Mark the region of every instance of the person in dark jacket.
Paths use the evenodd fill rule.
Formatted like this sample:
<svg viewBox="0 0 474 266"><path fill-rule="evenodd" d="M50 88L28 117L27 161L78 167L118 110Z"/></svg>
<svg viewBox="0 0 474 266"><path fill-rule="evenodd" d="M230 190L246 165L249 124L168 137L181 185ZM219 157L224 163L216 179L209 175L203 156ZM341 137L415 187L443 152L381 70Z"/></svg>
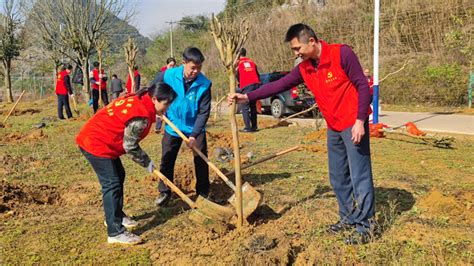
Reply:
<svg viewBox="0 0 474 266"><path fill-rule="evenodd" d="M183 63L180 67L168 69L161 75L158 81L162 80L167 84L171 86L176 93L177 97L168 110L166 115L173 124L189 138L187 145L189 148L196 147L207 156L207 144L205 126L210 115L211 101L211 81L201 73L201 67L205 59L199 48L191 47L185 49L183 53ZM182 141L178 134L167 124L162 141L162 154L160 170L168 179L173 180L175 163ZM200 157L194 153L194 163L197 181L196 182L196 193L204 197L208 196L210 183L209 182L209 169L207 163ZM158 187L160 194L156 201L157 206L165 206L171 197L171 192L167 186L161 181Z"/></svg>
<svg viewBox="0 0 474 266"><path fill-rule="evenodd" d="M69 75L73 69L72 65L62 66L60 74L59 72L58 74L56 83L56 87L55 91L57 96L58 102L58 115L59 119L65 119L63 113L63 107L65 108L66 112L68 118L72 118L72 114L69 103L69 95L74 98L73 90L71 84Z"/></svg>
<svg viewBox="0 0 474 266"><path fill-rule="evenodd" d="M123 91L123 82L122 80L118 78L116 74L114 74L112 75L111 86L111 90L113 94L113 99L117 99Z"/></svg>

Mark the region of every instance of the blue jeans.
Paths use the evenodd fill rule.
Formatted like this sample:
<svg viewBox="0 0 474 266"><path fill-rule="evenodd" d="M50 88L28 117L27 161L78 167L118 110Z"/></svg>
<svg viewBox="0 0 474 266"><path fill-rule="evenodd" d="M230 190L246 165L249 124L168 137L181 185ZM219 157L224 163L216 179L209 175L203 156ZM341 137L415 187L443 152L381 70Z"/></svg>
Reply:
<svg viewBox="0 0 474 266"><path fill-rule="evenodd" d="M339 214L342 222L356 225L357 231L362 232L370 230L371 225L371 221L374 215L375 200L371 166L369 132L368 122L366 121L364 125L365 133L359 145L355 145L351 139L352 135L351 131L352 127L346 129L340 132L328 129L327 134L327 139L329 170L330 182L335 192L339 207Z"/></svg>
<svg viewBox="0 0 474 266"><path fill-rule="evenodd" d="M122 223L122 218L126 216L122 209L123 209L123 187L125 176L125 171L121 162L120 158L113 159L97 157L80 148L81 151L88 161L89 161L97 175L102 188L102 192L103 204L107 226L107 232L110 237L116 236L122 233L126 230Z"/></svg>

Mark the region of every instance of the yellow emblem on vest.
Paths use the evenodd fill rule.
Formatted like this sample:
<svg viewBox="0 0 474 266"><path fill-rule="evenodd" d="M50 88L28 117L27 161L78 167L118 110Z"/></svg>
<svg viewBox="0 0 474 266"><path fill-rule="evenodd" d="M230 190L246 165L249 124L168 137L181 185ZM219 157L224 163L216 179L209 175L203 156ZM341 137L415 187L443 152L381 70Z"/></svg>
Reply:
<svg viewBox="0 0 474 266"><path fill-rule="evenodd" d="M338 79L336 78L338 77L334 77L332 72L330 70L327 74L327 79L325 81L326 84L330 83Z"/></svg>

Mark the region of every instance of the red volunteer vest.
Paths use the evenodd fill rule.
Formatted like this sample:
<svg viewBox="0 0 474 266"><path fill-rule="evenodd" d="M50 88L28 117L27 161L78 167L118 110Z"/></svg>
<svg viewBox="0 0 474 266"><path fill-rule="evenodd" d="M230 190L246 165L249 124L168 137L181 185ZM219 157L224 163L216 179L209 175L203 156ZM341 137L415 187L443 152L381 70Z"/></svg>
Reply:
<svg viewBox="0 0 474 266"><path fill-rule="evenodd" d="M248 58L242 57L239 62L238 68L239 76L240 88L242 89L249 85L256 83L260 83L260 81L257 72L255 63L250 59Z"/></svg>
<svg viewBox="0 0 474 266"><path fill-rule="evenodd" d="M56 88L55 92L59 95L67 95L68 93L67 89L65 85L64 80L65 76L69 75L66 70L64 70L57 74Z"/></svg>
<svg viewBox="0 0 474 266"><path fill-rule="evenodd" d="M156 111L153 103L150 97L146 94L141 99L137 96L123 97L119 98L100 110L89 120L85 124L76 138L76 142L81 148L97 157L109 158L114 159L124 154L123 143L124 132L127 122L132 119L138 117L145 117L148 121L148 126L140 137L140 140L147 136L150 130L151 126L156 120Z"/></svg>
<svg viewBox="0 0 474 266"><path fill-rule="evenodd" d="M129 74L128 77L126 84L127 93L132 93L131 84L131 79ZM134 77L138 76L139 74L138 70L135 70L134 73Z"/></svg>
<svg viewBox="0 0 474 266"><path fill-rule="evenodd" d="M98 69L95 69L95 67L92 71L94 79L94 80L98 82L99 80L99 73ZM101 83L101 89L104 90L106 89L106 84L107 82L102 80ZM99 85L97 84L92 84L92 88L98 90L99 90ZM101 73L104 74L104 69L102 69Z"/></svg>
<svg viewBox="0 0 474 266"><path fill-rule="evenodd" d="M342 131L347 128L353 126L357 118L358 106L358 91L351 82L342 68L340 62L340 51L342 44L328 44L321 40L322 48L320 61L316 70L310 60L305 60L299 64L300 71L304 81L313 94L329 128L336 131Z"/></svg>

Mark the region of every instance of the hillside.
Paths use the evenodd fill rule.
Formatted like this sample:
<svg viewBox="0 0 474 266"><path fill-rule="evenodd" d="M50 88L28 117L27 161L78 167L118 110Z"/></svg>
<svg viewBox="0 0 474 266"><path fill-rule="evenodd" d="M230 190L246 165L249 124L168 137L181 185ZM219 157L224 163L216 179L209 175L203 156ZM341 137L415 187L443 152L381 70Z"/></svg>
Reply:
<svg viewBox="0 0 474 266"><path fill-rule="evenodd" d="M384 103L401 104L417 104L451 106L465 106L467 102L466 88L468 84L469 72L472 68L474 26L473 22L474 6L471 1L463 0L434 1L418 0L402 0L395 2L382 1L380 28L380 79L399 69L406 63L406 67L395 75L391 76L381 84L381 99ZM373 55L373 1L360 1L343 0L339 1L272 1L271 3L263 1L229 1L227 9L235 12L235 17L248 19L252 26L251 34L246 46L250 57L254 59L262 73L280 70L289 70L293 65L294 56L283 40L287 28L294 23L303 22L313 27L320 38L329 42L349 44L356 51L364 68L372 68ZM203 69L220 91L214 90L217 95L226 92L226 82L218 55L210 35L206 30L196 33L187 32L182 28L177 28L173 35L175 46L182 48L193 44L202 48L207 58ZM169 53L169 37L166 33L155 40L147 57L153 58L148 66L153 69L164 62Z"/></svg>

